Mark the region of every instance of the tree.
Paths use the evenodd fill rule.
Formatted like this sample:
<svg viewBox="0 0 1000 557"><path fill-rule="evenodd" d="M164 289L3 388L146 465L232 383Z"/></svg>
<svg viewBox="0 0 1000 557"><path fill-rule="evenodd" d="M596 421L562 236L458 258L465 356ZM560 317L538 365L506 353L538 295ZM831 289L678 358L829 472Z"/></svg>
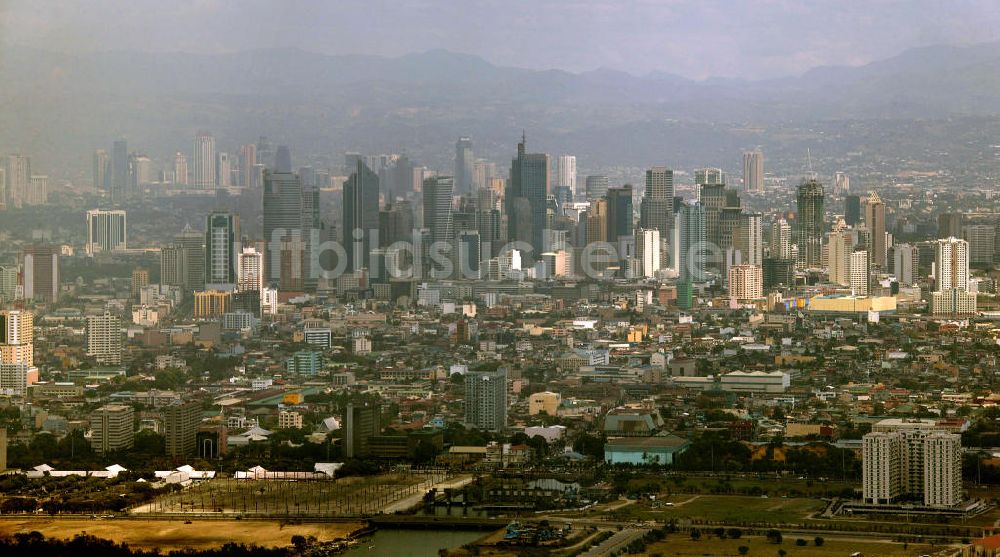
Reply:
<svg viewBox="0 0 1000 557"><path fill-rule="evenodd" d="M795 543L797 547L798 546L803 547L807 545L808 544L807 540L806 540L802 538L798 538Z"/></svg>
<svg viewBox="0 0 1000 557"><path fill-rule="evenodd" d="M818 547L822 546L824 543L824 538L818 536L814 538L814 544L817 548Z"/></svg>
<svg viewBox="0 0 1000 557"><path fill-rule="evenodd" d="M782 535L779 530L775 529L769 529L766 535L766 539L771 543L778 544L782 543Z"/></svg>
<svg viewBox="0 0 1000 557"><path fill-rule="evenodd" d="M747 545L742 545L737 548L739 553L739 554L744 556L748 554L750 549Z"/></svg>
<svg viewBox="0 0 1000 557"><path fill-rule="evenodd" d="M728 537L732 539L740 539L742 535L741 529L737 528L730 528L727 532Z"/></svg>
<svg viewBox="0 0 1000 557"><path fill-rule="evenodd" d="M690 535L691 539L696 541L700 540L701 534L700 530L694 527L691 531Z"/></svg>
<svg viewBox="0 0 1000 557"><path fill-rule="evenodd" d="M778 552L779 557L784 557L787 555L787 551L784 549L779 549Z"/></svg>

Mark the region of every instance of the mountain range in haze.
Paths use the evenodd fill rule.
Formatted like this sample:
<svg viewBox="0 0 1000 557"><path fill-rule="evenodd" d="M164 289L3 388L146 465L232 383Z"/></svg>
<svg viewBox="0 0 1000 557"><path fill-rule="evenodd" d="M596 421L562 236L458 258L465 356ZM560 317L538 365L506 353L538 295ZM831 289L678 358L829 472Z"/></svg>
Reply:
<svg viewBox="0 0 1000 557"><path fill-rule="evenodd" d="M439 50L393 58L360 55L330 56L293 49L274 49L225 54L114 52L75 55L11 46L0 53L0 150L27 152L55 175L86 176L91 152L121 135L129 138L130 146L162 160L176 150L188 151L196 130L208 129L217 136L221 151L264 135L291 144L302 162L338 164L343 151L406 151L424 163L444 169L450 164L451 144L458 135L472 135L479 155L504 160L523 128L536 148L578 154L583 165L682 163L719 165L741 148L778 141L769 132L812 122L870 120L946 120L952 118L993 118L1000 113L1000 42L965 47L945 46L924 47L860 67L819 67L798 77L755 81L715 78L697 81L665 73L636 76L606 68L577 74L559 70L542 71L496 66L478 57Z"/></svg>

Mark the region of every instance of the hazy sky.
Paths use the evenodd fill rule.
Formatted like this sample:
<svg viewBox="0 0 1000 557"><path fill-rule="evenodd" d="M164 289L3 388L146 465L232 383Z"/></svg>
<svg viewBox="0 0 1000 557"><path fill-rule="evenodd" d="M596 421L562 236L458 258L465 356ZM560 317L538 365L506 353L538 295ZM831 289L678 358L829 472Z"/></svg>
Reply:
<svg viewBox="0 0 1000 557"><path fill-rule="evenodd" d="M607 67L639 74L657 70L699 78L710 76L771 77L795 74L819 65L861 64L897 54L910 47L943 43L960 44L1000 40L1000 0L760 0L326 0L0 0L0 45L19 44L65 51L131 49L165 51L222 52L287 45L330 54L362 53L392 56L438 48L479 55L495 64L535 68L558 68L576 71Z"/></svg>

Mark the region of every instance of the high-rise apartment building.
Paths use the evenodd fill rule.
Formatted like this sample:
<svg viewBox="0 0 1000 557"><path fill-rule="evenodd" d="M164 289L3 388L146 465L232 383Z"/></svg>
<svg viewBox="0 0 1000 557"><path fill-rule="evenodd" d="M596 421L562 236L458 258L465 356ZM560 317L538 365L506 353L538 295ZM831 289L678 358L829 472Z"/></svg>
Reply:
<svg viewBox="0 0 1000 557"><path fill-rule="evenodd" d="M762 150L758 150L748 151L743 153L743 184L745 192L760 193L764 191L764 180L763 157Z"/></svg>
<svg viewBox="0 0 1000 557"><path fill-rule="evenodd" d="M866 250L857 250L850 253L849 272L849 284L854 295L867 296L869 292L870 272L869 274L870 262L870 253Z"/></svg>
<svg viewBox="0 0 1000 557"><path fill-rule="evenodd" d="M195 401L166 406L161 410L164 431L166 455L174 458L185 457L195 453L197 447L196 442L198 428L201 422L202 411L201 404Z"/></svg>
<svg viewBox="0 0 1000 557"><path fill-rule="evenodd" d="M173 163L174 175L174 184L180 186L185 186L189 185L189 172L187 156L180 152L177 152L174 157Z"/></svg>
<svg viewBox="0 0 1000 557"><path fill-rule="evenodd" d="M847 195L850 191L850 176L844 172L839 171L835 173L834 184L834 189L833 193L836 195Z"/></svg>
<svg viewBox="0 0 1000 557"><path fill-rule="evenodd" d="M919 251L917 247L911 244L905 243L893 245L893 273L901 286L908 287L914 285L915 281L918 276L919 258Z"/></svg>
<svg viewBox="0 0 1000 557"><path fill-rule="evenodd" d="M825 226L824 199L824 190L822 184L815 180L809 180L798 186L797 201L796 233L795 238L799 251L799 264L804 267L820 267L822 263L822 243Z"/></svg>
<svg viewBox="0 0 1000 557"><path fill-rule="evenodd" d="M121 321L119 317L106 311L103 315L92 315L86 317L86 343L87 355L94 357L100 364L119 365L122 361L122 338Z"/></svg>
<svg viewBox="0 0 1000 557"><path fill-rule="evenodd" d="M491 431L503 431L507 425L507 370L502 368L495 371L470 371L465 374L465 423L476 428Z"/></svg>
<svg viewBox="0 0 1000 557"><path fill-rule="evenodd" d="M733 247L739 255L739 262L746 264L760 266L763 262L763 215L757 211L752 213L740 213L738 225L733 235Z"/></svg>
<svg viewBox="0 0 1000 557"><path fill-rule="evenodd" d="M216 156L216 168L215 166L216 175L215 182L217 187L224 188L228 188L233 186L232 178L232 174L235 166L229 154L225 152L219 152Z"/></svg>
<svg viewBox="0 0 1000 557"><path fill-rule="evenodd" d="M122 138L113 142L111 154L111 174L110 191L112 200L119 203L128 193L130 181L128 145L126 139Z"/></svg>
<svg viewBox="0 0 1000 557"><path fill-rule="evenodd" d="M934 421L889 419L874 424L872 432L862 437L863 496L866 503L881 505L891 504L903 499L916 499L931 507L952 507L962 502L961 467L961 435L938 430Z"/></svg>
<svg viewBox="0 0 1000 557"><path fill-rule="evenodd" d="M215 188L217 184L217 167L215 138L210 134L206 132L199 132L194 140L193 149L193 184L194 188L209 189Z"/></svg>
<svg viewBox="0 0 1000 557"><path fill-rule="evenodd" d="M969 246L969 263L973 265L993 266L994 256L996 240L996 227L991 224L970 224L962 227L962 238L968 242Z"/></svg>
<svg viewBox="0 0 1000 557"><path fill-rule="evenodd" d="M638 258L640 266L640 274L644 277L650 278L655 277L657 272L661 269L661 250L660 231L656 229L649 229L639 228L635 230L636 248L636 257Z"/></svg>
<svg viewBox="0 0 1000 557"><path fill-rule="evenodd" d="M965 240L950 237L937 240L935 255L935 290L942 291L953 289L967 290L969 278L969 243Z"/></svg>
<svg viewBox="0 0 1000 557"><path fill-rule="evenodd" d="M91 446L94 451L102 454L131 449L134 445L135 418L133 407L119 404L110 404L101 407L94 411L89 418L91 430Z"/></svg>
<svg viewBox="0 0 1000 557"><path fill-rule="evenodd" d="M239 254L237 260L237 281L236 285L237 291L243 292L250 291L262 291L264 286L263 275L263 254L253 247L244 247Z"/></svg>
<svg viewBox="0 0 1000 557"><path fill-rule="evenodd" d="M771 258L786 259L791 259L792 233L792 228L784 217L779 219L772 223L769 254Z"/></svg>
<svg viewBox="0 0 1000 557"><path fill-rule="evenodd" d="M125 210L111 210L94 209L86 211L87 236L86 253L91 256L101 253L119 252L127 250L127 215Z"/></svg>
<svg viewBox="0 0 1000 557"><path fill-rule="evenodd" d="M22 363L30 367L34 365L33 354L33 313L22 310L0 310L0 364L15 364Z"/></svg>
<svg viewBox="0 0 1000 557"><path fill-rule="evenodd" d="M730 298L740 301L750 301L759 299L763 297L763 271L761 265L748 264L730 265L728 272L728 285Z"/></svg>

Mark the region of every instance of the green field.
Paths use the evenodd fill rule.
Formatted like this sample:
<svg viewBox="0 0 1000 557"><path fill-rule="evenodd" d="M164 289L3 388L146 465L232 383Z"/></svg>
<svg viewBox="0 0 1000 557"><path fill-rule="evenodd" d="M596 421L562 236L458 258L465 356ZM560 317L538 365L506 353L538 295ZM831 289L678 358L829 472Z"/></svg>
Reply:
<svg viewBox="0 0 1000 557"><path fill-rule="evenodd" d="M749 548L747 555L751 557L771 557L779 555L779 550L784 550L788 557L844 557L860 551L865 556L891 557L902 556L914 556L941 550L941 546L936 547L920 544L908 544L871 540L856 541L838 538L825 538L822 546L816 547L812 537L804 538L807 542L807 546L799 546L795 544L796 539L790 536L785 538L782 544L773 544L760 537L745 537L737 540L710 538L705 538L695 541L675 534L662 541L649 545L646 551L646 555L719 557L740 556L739 547L744 546Z"/></svg>

